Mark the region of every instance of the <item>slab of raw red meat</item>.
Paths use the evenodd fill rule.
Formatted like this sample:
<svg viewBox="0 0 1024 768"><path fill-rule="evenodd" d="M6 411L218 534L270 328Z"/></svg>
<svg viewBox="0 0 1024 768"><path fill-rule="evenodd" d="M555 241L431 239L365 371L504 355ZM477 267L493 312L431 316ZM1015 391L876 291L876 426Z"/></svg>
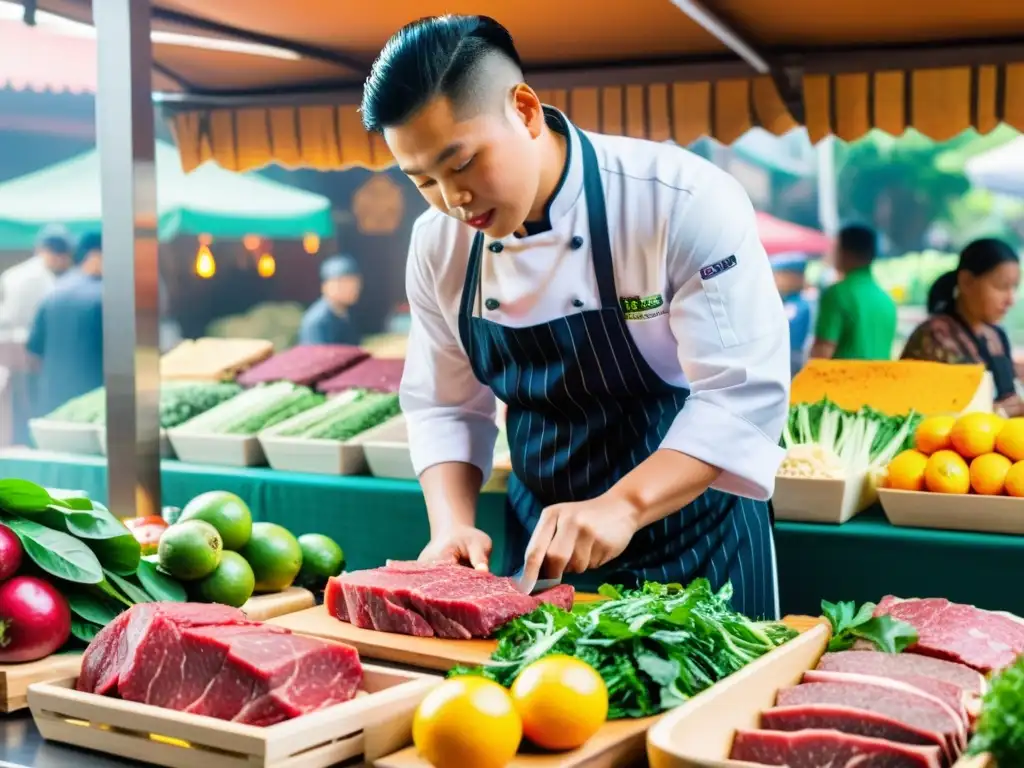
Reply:
<svg viewBox="0 0 1024 768"><path fill-rule="evenodd" d="M364 389L387 393L398 393L404 367L404 359L375 358L370 357L319 383L317 388L323 393L334 393L354 389Z"/></svg>
<svg viewBox="0 0 1024 768"><path fill-rule="evenodd" d="M875 615L890 615L913 626L918 634L918 642L910 648L911 652L961 663L983 673L1001 669L1012 663L1024 650L1024 622L1002 614L952 602L942 598L902 599L889 595L876 606Z"/></svg>
<svg viewBox="0 0 1024 768"><path fill-rule="evenodd" d="M416 636L461 639L490 637L497 629L513 619L531 612L544 602L569 610L572 605L575 590L569 585L561 585L534 596L522 594L512 580L463 566L408 563L389 563L385 567L348 573L331 579L325 593L325 603L330 614L362 628Z"/></svg>
<svg viewBox="0 0 1024 768"><path fill-rule="evenodd" d="M369 353L357 346L343 345L299 345L278 354L240 374L235 381L242 386L249 387L259 384L284 380L306 386L312 386L318 382L329 378L369 357Z"/></svg>
<svg viewBox="0 0 1024 768"><path fill-rule="evenodd" d="M878 651L845 651L824 654L817 664L817 670L856 673L886 677L900 677L910 675L929 677L957 686L965 693L980 695L986 688L985 677L975 670L960 663L909 653L892 654Z"/></svg>
<svg viewBox="0 0 1024 768"><path fill-rule="evenodd" d="M85 652L78 690L119 695L122 699L253 725L269 725L352 699L362 681L362 669L356 650L345 645L293 634L283 629L246 620L241 611L218 605L196 604L151 603L134 606L100 632Z"/></svg>
<svg viewBox="0 0 1024 768"><path fill-rule="evenodd" d="M886 740L855 735L832 730L774 731L754 731L740 730L735 735L729 759L769 765L782 765L797 768L941 768L941 754L937 747L914 746Z"/></svg>

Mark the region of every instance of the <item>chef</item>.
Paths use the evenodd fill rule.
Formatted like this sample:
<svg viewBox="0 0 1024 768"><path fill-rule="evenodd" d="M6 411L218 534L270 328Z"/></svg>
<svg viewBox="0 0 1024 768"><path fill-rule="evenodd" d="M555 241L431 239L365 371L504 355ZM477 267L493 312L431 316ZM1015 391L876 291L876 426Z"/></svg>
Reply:
<svg viewBox="0 0 1024 768"><path fill-rule="evenodd" d="M381 132L395 158L432 207L413 226L406 280L412 320L400 400L408 422L412 458L424 492L432 536L420 559L449 560L511 574L522 568L521 587L529 592L539 579L598 570L594 577L624 582L685 582L705 575L716 588L731 581L733 606L748 615L774 617L778 612L774 547L768 502L783 453L778 444L788 404L789 348L787 320L747 195L731 176L678 146L583 132L556 109L545 107L526 81L508 31L490 17L451 15L424 19L402 28L386 43L366 82L361 109L366 129ZM496 397L507 405L507 428L513 472L508 487L511 559L490 564L491 539L474 525L480 484L490 475L496 435Z"/></svg>

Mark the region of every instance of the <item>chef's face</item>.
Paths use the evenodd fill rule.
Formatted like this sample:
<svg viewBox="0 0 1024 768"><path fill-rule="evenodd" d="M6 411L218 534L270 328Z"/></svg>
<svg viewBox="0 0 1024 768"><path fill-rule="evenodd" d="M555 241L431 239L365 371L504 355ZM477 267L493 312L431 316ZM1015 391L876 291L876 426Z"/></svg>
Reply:
<svg viewBox="0 0 1024 768"><path fill-rule="evenodd" d="M510 90L502 106L486 107L469 115L460 115L446 97L436 97L404 124L385 129L384 138L401 168L411 179L431 206L480 230L492 238L504 238L520 228L528 217L538 192L540 174L539 143L535 141L542 131L544 119L541 103L532 89L522 84Z"/></svg>

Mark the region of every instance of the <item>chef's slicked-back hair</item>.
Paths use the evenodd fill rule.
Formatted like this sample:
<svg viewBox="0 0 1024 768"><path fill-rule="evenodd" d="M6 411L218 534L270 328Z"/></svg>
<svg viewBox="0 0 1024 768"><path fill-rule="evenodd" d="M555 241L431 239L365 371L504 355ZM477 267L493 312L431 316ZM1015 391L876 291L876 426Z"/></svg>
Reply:
<svg viewBox="0 0 1024 768"><path fill-rule="evenodd" d="M363 125L369 131L380 132L387 128L403 124L433 98L445 95L459 112L486 106L489 95L494 95L498 88L504 89L510 76L522 80L521 62L509 32L491 17L475 15L444 15L425 18L406 25L390 38L374 63L364 87L361 108Z"/></svg>

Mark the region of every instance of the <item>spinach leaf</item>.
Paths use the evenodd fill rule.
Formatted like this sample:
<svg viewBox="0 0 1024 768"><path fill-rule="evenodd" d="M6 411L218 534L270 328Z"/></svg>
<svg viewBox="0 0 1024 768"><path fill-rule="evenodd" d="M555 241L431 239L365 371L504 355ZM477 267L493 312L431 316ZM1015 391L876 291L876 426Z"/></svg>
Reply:
<svg viewBox="0 0 1024 768"><path fill-rule="evenodd" d="M114 619L120 613L124 610L121 606L114 605L110 600L82 589L71 588L62 591L68 602L73 614L85 621L104 626Z"/></svg>
<svg viewBox="0 0 1024 768"><path fill-rule="evenodd" d="M186 602L188 597L184 586L160 570L157 565L148 560L144 559L139 563L137 574L139 581L147 593L156 601L169 602Z"/></svg>
<svg viewBox="0 0 1024 768"><path fill-rule="evenodd" d="M143 603L154 602L153 598L145 592L140 585L107 569L105 572L108 579L134 603Z"/></svg>
<svg viewBox="0 0 1024 768"><path fill-rule="evenodd" d="M72 616L71 627L72 635L79 640L87 644L91 642L100 631L102 627L94 623L77 618L76 616Z"/></svg>
<svg viewBox="0 0 1024 768"><path fill-rule="evenodd" d="M103 580L103 572L99 561L94 553L84 544L72 536L46 527L26 519L7 517L4 523L13 530L23 545L25 552L36 565L51 575L79 584L97 584Z"/></svg>
<svg viewBox="0 0 1024 768"><path fill-rule="evenodd" d="M92 510L94 507L94 503L86 497L82 496L64 496L60 497L53 497L52 504L66 509L79 510Z"/></svg>
<svg viewBox="0 0 1024 768"><path fill-rule="evenodd" d="M822 614L829 620L832 630L832 634L827 651L834 652L848 650L853 647L858 639L870 641L880 651L890 653L899 653L918 641L918 634L912 625L887 615L874 617L873 613L876 607L875 603L864 603L858 611L853 601L847 601L832 603L822 600Z"/></svg>
<svg viewBox="0 0 1024 768"><path fill-rule="evenodd" d="M116 589L105 579L95 585L96 589L107 595L117 601L128 607L130 607L135 604Z"/></svg>
<svg viewBox="0 0 1024 768"><path fill-rule="evenodd" d="M95 509L75 511L67 511L64 516L69 533L84 541L97 556L104 567L121 575L129 576L136 572L141 555L141 546L125 525L100 504Z"/></svg>
<svg viewBox="0 0 1024 768"><path fill-rule="evenodd" d="M53 501L48 492L42 487L28 481L10 478L8 479L0 479L0 509L17 514L31 514L40 512L46 509Z"/></svg>
<svg viewBox="0 0 1024 768"><path fill-rule="evenodd" d="M968 746L968 753L972 755L990 753L1000 768L1020 768L1024 763L1024 696L1024 654L993 678L983 699L980 716L977 721L975 733Z"/></svg>

